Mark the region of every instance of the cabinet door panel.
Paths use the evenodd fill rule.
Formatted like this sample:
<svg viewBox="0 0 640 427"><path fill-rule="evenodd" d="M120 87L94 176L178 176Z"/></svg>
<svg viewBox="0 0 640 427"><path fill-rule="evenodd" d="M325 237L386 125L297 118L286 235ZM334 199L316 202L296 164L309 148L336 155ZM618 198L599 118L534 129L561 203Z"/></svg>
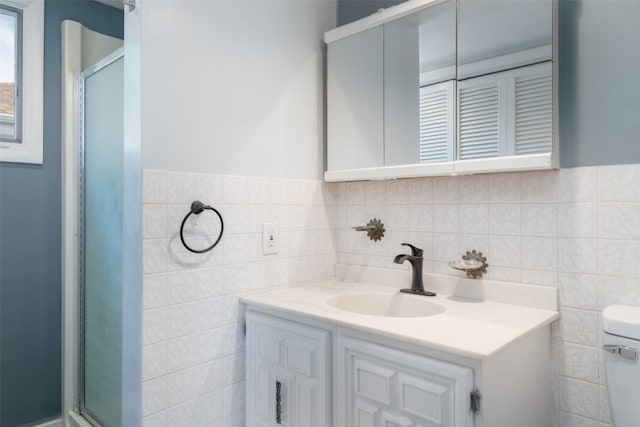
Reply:
<svg viewBox="0 0 640 427"><path fill-rule="evenodd" d="M354 393L386 405L390 405L391 389L391 381L395 371L387 369L375 364L366 362L362 360L355 360L353 366Z"/></svg>
<svg viewBox="0 0 640 427"><path fill-rule="evenodd" d="M436 425L448 425L450 420L446 419L451 410L450 403L453 397L453 393L447 382L440 383L437 379L424 380L420 378L412 377L402 374L398 374L398 406L403 411L421 418L429 420Z"/></svg>
<svg viewBox="0 0 640 427"><path fill-rule="evenodd" d="M469 427L473 425L473 418L470 412L470 393L473 382L473 371L468 368L350 338L340 338L338 344L339 363L338 378L344 379L337 386L338 394L338 402L341 406L343 418L341 425L346 427L372 424L377 427L396 426L459 427Z"/></svg>
<svg viewBox="0 0 640 427"><path fill-rule="evenodd" d="M261 396L262 398L257 399L255 407L256 413L256 417L260 419L268 419L270 416L270 412L272 400L269 398L270 394L270 387L272 383L271 378L270 371L267 367L258 365L256 371L255 385L254 390L255 396Z"/></svg>
<svg viewBox="0 0 640 427"><path fill-rule="evenodd" d="M279 364L280 360L280 356L281 340L271 336L262 333L257 337L258 343L258 352L257 357L261 360L275 364Z"/></svg>
<svg viewBox="0 0 640 427"><path fill-rule="evenodd" d="M378 415L378 408L360 401L356 401L354 405L354 418L356 427L376 427L376 419Z"/></svg>
<svg viewBox="0 0 640 427"><path fill-rule="evenodd" d="M394 415L389 413L383 412L382 419L382 426L387 427L412 427L414 424L411 419L401 416Z"/></svg>
<svg viewBox="0 0 640 427"><path fill-rule="evenodd" d="M246 369L247 425L302 427L329 427L332 420L329 395L330 389L328 370L330 365L329 344L329 332L254 313L247 313L247 352ZM280 424L276 422L277 417L276 386L280 382Z"/></svg>
<svg viewBox="0 0 640 427"><path fill-rule="evenodd" d="M286 368L312 378L316 378L315 366L317 347L315 344L311 345L298 340L294 336L287 339L285 346L285 366Z"/></svg>
<svg viewBox="0 0 640 427"><path fill-rule="evenodd" d="M311 382L307 383L299 382L296 386L296 399L297 403L296 420L296 426L307 426L314 427L318 425L317 408L315 403L317 399L317 385Z"/></svg>

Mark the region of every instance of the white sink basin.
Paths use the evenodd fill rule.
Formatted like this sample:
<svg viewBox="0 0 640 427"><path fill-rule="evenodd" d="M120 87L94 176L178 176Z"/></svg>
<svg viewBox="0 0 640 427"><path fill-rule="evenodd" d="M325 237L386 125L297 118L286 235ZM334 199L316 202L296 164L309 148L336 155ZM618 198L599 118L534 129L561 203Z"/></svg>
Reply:
<svg viewBox="0 0 640 427"><path fill-rule="evenodd" d="M446 307L430 301L424 296L405 294L399 292L394 294L384 293L356 293L340 295L329 298L326 302L330 305L341 310L373 316L410 318L417 317L428 317L443 313Z"/></svg>

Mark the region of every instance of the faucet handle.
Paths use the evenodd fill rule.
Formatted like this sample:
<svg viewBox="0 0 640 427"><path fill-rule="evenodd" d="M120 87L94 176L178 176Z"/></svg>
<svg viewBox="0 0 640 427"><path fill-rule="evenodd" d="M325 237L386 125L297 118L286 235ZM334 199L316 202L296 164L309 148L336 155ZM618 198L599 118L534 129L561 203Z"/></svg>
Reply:
<svg viewBox="0 0 640 427"><path fill-rule="evenodd" d="M423 253L425 252L421 249L411 244L407 243L401 243L401 245L407 246L411 248L412 254L412 256L419 257L423 257Z"/></svg>

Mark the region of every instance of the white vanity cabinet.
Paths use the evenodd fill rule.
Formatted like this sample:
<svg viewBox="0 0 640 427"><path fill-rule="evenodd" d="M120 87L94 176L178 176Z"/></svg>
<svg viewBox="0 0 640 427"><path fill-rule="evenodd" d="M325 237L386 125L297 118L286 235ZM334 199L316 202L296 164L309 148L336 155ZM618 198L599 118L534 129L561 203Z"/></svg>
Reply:
<svg viewBox="0 0 640 427"><path fill-rule="evenodd" d="M247 427L441 427L551 427L550 325L558 316L557 311L438 294L431 301L444 307L444 312L429 317L399 318L358 314L334 308L325 301L344 295L387 293L394 295L396 289L378 285L327 281L319 284L280 290L242 297L242 302L247 305L246 401ZM556 292L543 287L529 287L521 284L517 294L527 294L531 303L555 305ZM508 292L503 285L486 282L483 289L489 296L499 289L503 298Z"/></svg>
<svg viewBox="0 0 640 427"><path fill-rule="evenodd" d="M470 367L456 364L353 337L351 332L347 335L340 334L341 327L331 331L250 310L247 314L247 349L246 360L247 426L274 427L278 426L303 427L474 427L474 417L470 409L475 371ZM330 348L335 348L335 360Z"/></svg>
<svg viewBox="0 0 640 427"><path fill-rule="evenodd" d="M440 427L473 427L473 415L470 409L470 397L473 390L473 371L469 368L347 337L340 337L338 340L337 381L336 387L339 419L339 427L417 427L421 426Z"/></svg>
<svg viewBox="0 0 640 427"><path fill-rule="evenodd" d="M298 427L330 427L332 423L331 417L330 362L330 332L265 315L251 312L247 314L246 381L247 426L273 427L277 426Z"/></svg>

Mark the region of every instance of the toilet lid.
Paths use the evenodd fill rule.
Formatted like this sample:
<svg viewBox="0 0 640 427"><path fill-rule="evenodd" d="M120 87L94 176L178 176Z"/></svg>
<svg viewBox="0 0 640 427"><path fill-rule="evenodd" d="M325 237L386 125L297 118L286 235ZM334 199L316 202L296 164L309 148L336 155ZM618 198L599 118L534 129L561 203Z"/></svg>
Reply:
<svg viewBox="0 0 640 427"><path fill-rule="evenodd" d="M612 305L605 308L602 313L603 317L603 329L605 333L607 333L629 338L640 340L640 307L623 305Z"/></svg>

